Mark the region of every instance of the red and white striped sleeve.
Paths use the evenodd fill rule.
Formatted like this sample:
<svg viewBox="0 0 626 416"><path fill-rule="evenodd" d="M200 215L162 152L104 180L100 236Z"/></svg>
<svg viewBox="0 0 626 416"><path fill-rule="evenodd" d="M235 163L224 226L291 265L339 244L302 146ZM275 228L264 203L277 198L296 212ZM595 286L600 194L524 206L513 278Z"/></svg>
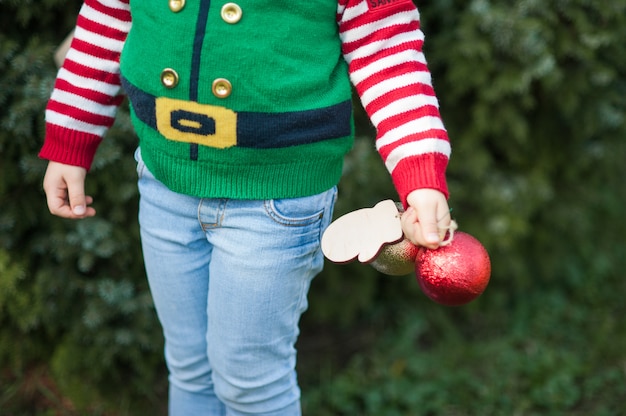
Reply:
<svg viewBox="0 0 626 416"><path fill-rule="evenodd" d="M120 87L120 55L131 24L130 10L128 0L85 0L80 10L72 42L63 64L58 73L54 88L46 109L46 138L39 154L42 158L89 169L98 146L106 132L114 122L115 115L123 97L119 95Z"/></svg>
<svg viewBox="0 0 626 416"><path fill-rule="evenodd" d="M413 190L423 188L436 189L448 195L445 172L451 151L449 140L440 115L438 102L432 85L431 76L422 49L424 37L420 27L419 12L411 0L338 0L337 18L344 57L349 66L351 80L361 100L363 106L377 130L376 147L391 175L402 202L406 205L406 197Z"/></svg>

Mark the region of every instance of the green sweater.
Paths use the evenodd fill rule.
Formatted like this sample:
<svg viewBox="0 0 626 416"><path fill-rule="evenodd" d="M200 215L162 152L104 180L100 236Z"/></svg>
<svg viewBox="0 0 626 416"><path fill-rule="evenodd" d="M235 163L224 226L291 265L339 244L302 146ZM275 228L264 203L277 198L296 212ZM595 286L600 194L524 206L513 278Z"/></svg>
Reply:
<svg viewBox="0 0 626 416"><path fill-rule="evenodd" d="M211 4L210 0L188 1L180 11L170 10L167 1L133 0L131 4L132 26L125 43L121 58L123 85L130 99L134 125L139 136L143 159L152 173L174 191L197 196L256 199L297 197L321 192L337 184L341 175L343 158L352 146L353 129L350 85L347 67L342 55L336 20L337 0L295 1L265 0L240 0L239 8L225 10Z"/></svg>
<svg viewBox="0 0 626 416"><path fill-rule="evenodd" d="M118 94L122 82L131 100L134 123L140 136L143 158L152 172L172 190L196 196L245 198L276 198L314 194L338 183L344 154L351 148L353 131L350 80L376 131L376 146L403 203L413 190L431 187L447 195L445 171L451 149L422 49L423 41L418 12L412 0L241 0L238 4L204 0L85 0L77 22L76 35L59 74L46 109L46 139L39 156L53 161L89 169L101 140L114 121L121 98Z"/></svg>

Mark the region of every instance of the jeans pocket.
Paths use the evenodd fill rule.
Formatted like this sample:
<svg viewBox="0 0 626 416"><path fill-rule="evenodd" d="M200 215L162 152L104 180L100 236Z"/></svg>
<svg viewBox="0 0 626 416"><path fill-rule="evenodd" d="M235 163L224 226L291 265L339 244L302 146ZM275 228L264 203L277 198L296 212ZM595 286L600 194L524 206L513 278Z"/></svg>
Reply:
<svg viewBox="0 0 626 416"><path fill-rule="evenodd" d="M326 217L331 218L337 191L336 186L326 191L315 195L297 198L275 199L265 201L265 208L268 216L278 223L287 226L308 226L320 221Z"/></svg>

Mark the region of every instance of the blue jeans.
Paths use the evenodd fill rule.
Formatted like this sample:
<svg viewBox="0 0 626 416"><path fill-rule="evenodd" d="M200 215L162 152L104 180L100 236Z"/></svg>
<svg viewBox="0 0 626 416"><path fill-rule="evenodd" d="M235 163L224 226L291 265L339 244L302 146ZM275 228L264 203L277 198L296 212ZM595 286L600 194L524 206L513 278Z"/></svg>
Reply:
<svg viewBox="0 0 626 416"><path fill-rule="evenodd" d="M319 244L322 233L331 220L336 194L336 188L314 196L279 200L251 200L205 199L174 193L157 180L146 168L138 151L136 155L138 161L141 237L148 280L165 339L165 356L170 375L169 407L171 416L236 415L300 415L300 393L295 372L296 356L295 342L299 333L298 322L307 305L307 294L312 278L322 270L323 258Z"/></svg>

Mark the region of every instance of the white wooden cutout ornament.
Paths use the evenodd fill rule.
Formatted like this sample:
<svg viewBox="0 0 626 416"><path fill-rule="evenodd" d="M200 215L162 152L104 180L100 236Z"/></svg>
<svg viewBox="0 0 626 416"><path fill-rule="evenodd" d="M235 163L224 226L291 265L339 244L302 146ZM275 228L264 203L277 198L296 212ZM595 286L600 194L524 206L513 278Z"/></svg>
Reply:
<svg viewBox="0 0 626 416"><path fill-rule="evenodd" d="M390 200L385 200L378 203L373 207L360 209L346 214L331 223L322 237L321 246L324 255L331 261L337 263L346 263L357 259L362 263L368 263L374 261L384 245L398 242L404 238L400 217L400 213L394 201Z"/></svg>

